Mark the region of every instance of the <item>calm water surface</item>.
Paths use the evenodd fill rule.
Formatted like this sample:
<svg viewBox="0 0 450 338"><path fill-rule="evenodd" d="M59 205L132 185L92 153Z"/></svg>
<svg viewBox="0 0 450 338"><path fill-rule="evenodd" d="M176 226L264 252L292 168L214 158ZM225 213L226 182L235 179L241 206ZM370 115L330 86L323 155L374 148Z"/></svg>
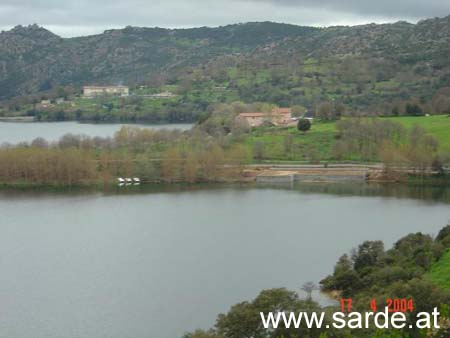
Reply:
<svg viewBox="0 0 450 338"><path fill-rule="evenodd" d="M384 240L387 246L408 233L421 231L435 235L450 219L450 191L446 189L406 189L359 185L318 185L289 188L272 188L206 187L194 189L160 188L134 191L43 193L0 192L0 336L11 338L101 338L179 338L185 331L213 326L217 314L228 310L232 304L255 297L261 289L285 286L296 291L302 283L311 280L317 282L331 272L337 258L367 239Z"/></svg>
<svg viewBox="0 0 450 338"><path fill-rule="evenodd" d="M69 133L76 134L83 134L89 136L111 137L123 126L134 126L142 128L159 129L180 129L184 130L192 128L192 124L161 124L157 125L141 124L93 124L73 122L37 122L33 123L15 122L0 122L0 144L7 143L29 142L38 137L42 137L50 141L55 141L65 134Z"/></svg>

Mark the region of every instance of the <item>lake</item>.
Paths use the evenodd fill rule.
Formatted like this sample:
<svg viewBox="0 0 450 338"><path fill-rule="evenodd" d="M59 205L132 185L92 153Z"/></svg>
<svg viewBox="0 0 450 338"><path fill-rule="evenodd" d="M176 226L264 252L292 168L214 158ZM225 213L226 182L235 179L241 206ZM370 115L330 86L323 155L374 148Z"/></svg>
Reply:
<svg viewBox="0 0 450 338"><path fill-rule="evenodd" d="M366 185L317 185L251 187L202 185L194 188L173 186L125 188L102 192L77 191L67 192L0 192L0 320L1 336L11 338L100 338L180 338L185 331L212 326L218 313L227 311L234 303L254 298L264 288L285 287L296 290L306 281L319 281L331 272L337 259L365 240L383 240L388 247L401 237L411 232L437 233L450 219L450 189L442 188Z"/></svg>
<svg viewBox="0 0 450 338"><path fill-rule="evenodd" d="M111 137L123 126L133 126L141 128L160 129L177 129L186 130L191 128L193 124L160 124L156 125L144 124L97 124L81 123L70 121L68 122L0 122L0 145L3 143L9 143L13 144L21 142L29 142L38 137L43 137L49 141L55 141L65 134L69 133L76 134L83 134L88 136Z"/></svg>

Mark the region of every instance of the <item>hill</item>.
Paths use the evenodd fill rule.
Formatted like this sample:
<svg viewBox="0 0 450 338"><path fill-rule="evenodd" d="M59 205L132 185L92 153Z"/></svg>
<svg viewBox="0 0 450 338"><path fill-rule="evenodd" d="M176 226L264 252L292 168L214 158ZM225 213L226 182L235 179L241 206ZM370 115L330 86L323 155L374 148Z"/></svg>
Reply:
<svg viewBox="0 0 450 338"><path fill-rule="evenodd" d="M25 27L18 26L9 31L0 33L0 85L1 99L21 94L27 94L48 89L57 84L112 83L123 82L128 84L143 81L152 74L166 71L170 73L186 66L196 66L222 55L252 52L256 47L288 38L297 37L315 30L311 28L269 23L250 23L243 25L233 25L217 28L171 29L131 27L106 31L102 34L83 37L63 39L43 28L35 25Z"/></svg>
<svg viewBox="0 0 450 338"><path fill-rule="evenodd" d="M259 101L285 106L298 104L311 110L324 101L345 105L347 110L362 113L403 113L407 102L412 102L432 113L450 112L450 101L440 92L450 85L450 16L422 21L416 24L400 22L390 24L319 28L264 22L246 23L213 28L172 29L129 27L105 31L101 34L74 38L62 38L39 26L16 27L12 30L0 33L0 100L48 92L60 86L72 85L78 88L85 84L126 84L132 86L144 85L156 89L169 85L181 95L182 101L192 103L190 110L204 111L211 103L241 100L248 103Z"/></svg>

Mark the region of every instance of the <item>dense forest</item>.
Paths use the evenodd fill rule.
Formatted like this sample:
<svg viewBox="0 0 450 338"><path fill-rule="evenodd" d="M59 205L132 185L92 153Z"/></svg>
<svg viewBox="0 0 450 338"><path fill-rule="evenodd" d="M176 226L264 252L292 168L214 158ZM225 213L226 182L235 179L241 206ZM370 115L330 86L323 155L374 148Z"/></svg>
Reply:
<svg viewBox="0 0 450 338"><path fill-rule="evenodd" d="M371 115L408 115L445 114L450 112L449 88L450 84L450 16L420 21L417 25L401 22L390 24L319 28L265 22L234 25L215 28L171 29L129 27L105 32L98 35L65 39L35 25L26 27L19 26L9 31L0 33L0 98L2 102L0 116L29 115L41 120L58 120L67 119L109 121L115 120L161 122L195 121L202 118L214 102L228 103L239 101L246 103L263 102L284 107L291 105L314 114L330 105L344 114ZM120 100L104 98L91 102L80 100L81 86L89 84L126 84L132 88L132 97ZM171 100L148 100L144 94L167 90L177 95ZM55 99L63 96L68 103L50 108L39 107L38 103L43 99Z"/></svg>

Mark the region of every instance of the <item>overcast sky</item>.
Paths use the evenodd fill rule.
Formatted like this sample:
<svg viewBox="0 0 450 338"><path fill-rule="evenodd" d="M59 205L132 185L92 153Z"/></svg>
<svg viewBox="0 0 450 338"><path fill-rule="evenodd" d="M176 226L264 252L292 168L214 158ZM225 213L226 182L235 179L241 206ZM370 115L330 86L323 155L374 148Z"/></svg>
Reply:
<svg viewBox="0 0 450 338"><path fill-rule="evenodd" d="M129 25L151 27L181 27L218 26L233 23L253 21L269 21L318 26L341 25L353 25L374 22L378 23L404 20L415 22L421 19L438 16L442 17L450 14L450 0L284 0L124 0L120 1L108 0L0 0L0 29L8 29L19 24L25 25L36 23L45 27L62 36L75 36L99 33L110 28L119 28Z"/></svg>

